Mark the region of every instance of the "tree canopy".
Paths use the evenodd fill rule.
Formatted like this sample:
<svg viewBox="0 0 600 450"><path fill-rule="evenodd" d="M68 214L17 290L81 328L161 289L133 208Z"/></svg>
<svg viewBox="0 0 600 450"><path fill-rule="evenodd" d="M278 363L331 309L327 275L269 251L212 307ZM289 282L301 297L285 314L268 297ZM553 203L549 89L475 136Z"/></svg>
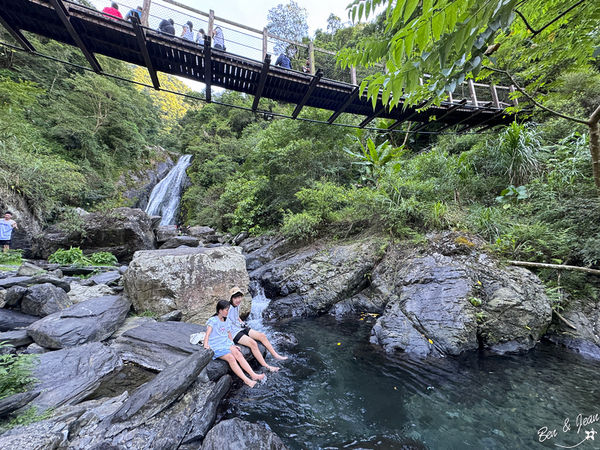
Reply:
<svg viewBox="0 0 600 450"><path fill-rule="evenodd" d="M280 4L270 9L267 16L268 21L267 28L270 33L298 42L301 42L304 37L308 35L307 10L303 8L294 0L290 0L289 4ZM276 41L274 49L276 53L281 53L285 51L289 44L283 41Z"/></svg>

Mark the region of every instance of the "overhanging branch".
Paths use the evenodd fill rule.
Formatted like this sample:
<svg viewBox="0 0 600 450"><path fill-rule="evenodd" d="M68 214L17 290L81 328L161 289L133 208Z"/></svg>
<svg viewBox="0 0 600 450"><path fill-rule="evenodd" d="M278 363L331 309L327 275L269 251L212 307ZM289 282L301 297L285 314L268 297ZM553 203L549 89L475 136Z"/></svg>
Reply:
<svg viewBox="0 0 600 450"><path fill-rule="evenodd" d="M520 16L523 21L525 25L532 33L534 37L540 33L545 29L557 21L571 11L587 0L581 0L576 3L558 15L541 28L538 30L533 29L529 24L524 16L519 10L515 9L515 12Z"/></svg>
<svg viewBox="0 0 600 450"><path fill-rule="evenodd" d="M572 121L586 125L589 125L589 121L575 117L569 116L556 111L543 105L536 100L527 92L519 85L512 75L508 71L487 66L482 67L486 69L494 72L501 73L507 76L511 81L515 88L529 99L532 103L538 107L559 117ZM598 114L600 115L600 111Z"/></svg>

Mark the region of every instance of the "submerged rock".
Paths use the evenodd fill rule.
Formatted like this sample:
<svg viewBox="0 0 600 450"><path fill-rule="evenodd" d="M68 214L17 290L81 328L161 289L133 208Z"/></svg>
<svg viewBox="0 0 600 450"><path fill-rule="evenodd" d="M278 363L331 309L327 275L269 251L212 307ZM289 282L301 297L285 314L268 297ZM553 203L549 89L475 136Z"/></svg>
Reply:
<svg viewBox="0 0 600 450"><path fill-rule="evenodd" d="M255 424L248 422L238 418L234 418L220 422L209 431L204 440L202 445L201 450L238 450L242 449L269 450L284 450L286 447L278 436L263 425Z"/></svg>
<svg viewBox="0 0 600 450"><path fill-rule="evenodd" d="M136 253L124 277L125 291L133 303L135 310L139 312L149 311L162 315L178 309L182 312L184 321L204 324L215 312L215 305L220 300L229 298L229 289L234 285L246 290L249 283L244 258L236 247L203 248L187 248L183 247L175 249L148 251L141 251ZM242 304L242 314L249 312L250 300Z"/></svg>

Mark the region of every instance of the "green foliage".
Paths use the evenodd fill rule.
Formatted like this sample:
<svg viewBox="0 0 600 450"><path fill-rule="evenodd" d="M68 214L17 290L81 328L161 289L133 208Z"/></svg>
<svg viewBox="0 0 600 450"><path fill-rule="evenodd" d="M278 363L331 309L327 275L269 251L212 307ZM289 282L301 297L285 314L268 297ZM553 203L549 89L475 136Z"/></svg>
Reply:
<svg viewBox="0 0 600 450"><path fill-rule="evenodd" d="M539 173L540 169L539 153L541 145L535 129L530 126L518 124L514 122L501 133L500 138L495 146L494 151L498 153L499 157L497 160L503 167L505 173L509 178L510 185L521 185L531 180L531 178Z"/></svg>
<svg viewBox="0 0 600 450"><path fill-rule="evenodd" d="M526 199L529 197L526 187L524 186L515 187L514 185L511 185L505 189L501 191L500 195L496 198L496 202L501 203L505 209L511 205L515 205L518 201Z"/></svg>
<svg viewBox="0 0 600 450"><path fill-rule="evenodd" d="M105 266L115 266L118 262L117 258L113 254L109 252L95 252L89 256L89 260L90 260L92 265Z"/></svg>
<svg viewBox="0 0 600 450"><path fill-rule="evenodd" d="M24 426L40 421L47 419L51 417L53 413L53 409L48 409L39 414L37 406L31 406L22 413L15 417L0 425L0 431L4 432L18 426Z"/></svg>
<svg viewBox="0 0 600 450"><path fill-rule="evenodd" d="M369 183L376 184L385 170L394 163L398 164L397 160L404 152L404 148L393 148L387 140L382 142L376 146L371 138L367 138L366 146L361 142L359 134L357 141L360 147L361 152L356 152L344 147L344 151L359 161L353 163L361 166L363 173L362 180Z"/></svg>
<svg viewBox="0 0 600 450"><path fill-rule="evenodd" d="M4 398L17 393L23 392L35 379L32 375L32 369L37 360L35 355L16 355L11 353L0 355L0 399ZM4 343L0 342L0 349L8 346Z"/></svg>
<svg viewBox="0 0 600 450"><path fill-rule="evenodd" d="M483 303L481 299L477 297L469 297L469 299L468 299L471 304L476 307L480 307L482 304Z"/></svg>
<svg viewBox="0 0 600 450"><path fill-rule="evenodd" d="M47 259L51 263L57 263L61 265L87 266L98 265L116 265L117 259L111 252L97 252L90 255L89 257L84 255L82 250L78 247L70 247L68 250L64 249L58 249Z"/></svg>
<svg viewBox="0 0 600 450"><path fill-rule="evenodd" d="M299 213L291 214L284 216L284 221L281 229L282 233L292 241L296 242L310 240L318 235L318 229L322 226L323 218L313 214L313 213L304 211Z"/></svg>
<svg viewBox="0 0 600 450"><path fill-rule="evenodd" d="M9 249L6 253L0 250L0 265L10 265L17 266L22 264L22 250L16 249Z"/></svg>

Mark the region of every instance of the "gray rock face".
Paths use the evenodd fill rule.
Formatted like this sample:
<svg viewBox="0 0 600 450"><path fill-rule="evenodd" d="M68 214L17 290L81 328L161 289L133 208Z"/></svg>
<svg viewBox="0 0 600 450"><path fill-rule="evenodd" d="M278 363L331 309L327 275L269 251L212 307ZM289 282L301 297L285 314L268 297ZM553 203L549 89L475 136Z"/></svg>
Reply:
<svg viewBox="0 0 600 450"><path fill-rule="evenodd" d="M571 300L560 314L574 327L574 329L566 324L561 320L556 319L549 329L546 337L553 343L563 346L584 356L596 359L600 359L600 304L592 301L576 300Z"/></svg>
<svg viewBox="0 0 600 450"><path fill-rule="evenodd" d="M176 310L161 316L158 319L159 322L175 321L176 322L181 321L181 320L183 316L182 312L178 310Z"/></svg>
<svg viewBox="0 0 600 450"><path fill-rule="evenodd" d="M175 236L166 241L165 243L160 246L160 249L167 249L176 248L180 246L194 247L198 247L200 243L199 239L194 237L188 236Z"/></svg>
<svg viewBox="0 0 600 450"><path fill-rule="evenodd" d="M0 418L28 404L32 400L39 395L39 390L34 392L26 392L15 394L0 400Z"/></svg>
<svg viewBox="0 0 600 450"><path fill-rule="evenodd" d="M162 226L158 226L155 231L156 240L158 244L162 244L175 237L179 234L176 225L164 225Z"/></svg>
<svg viewBox="0 0 600 450"><path fill-rule="evenodd" d="M189 343L190 334L205 332L206 326L182 322L148 322L124 332L121 336L115 340L112 346L121 356L124 361L129 361L152 370L161 371L185 358L201 349L201 345L193 345Z"/></svg>
<svg viewBox="0 0 600 450"><path fill-rule="evenodd" d="M201 240L205 240L207 237L215 234L215 230L213 228L205 226L192 226L187 229L187 234L190 236L198 238Z"/></svg>
<svg viewBox="0 0 600 450"><path fill-rule="evenodd" d="M87 300L94 298L110 295L114 295L116 290L104 284L100 284L96 285L86 286L79 283L71 283L71 289L68 294L70 301L74 304L80 303Z"/></svg>
<svg viewBox="0 0 600 450"><path fill-rule="evenodd" d="M22 286L26 286L31 280L31 276L9 276L11 277L0 278L0 289L8 289L12 287L17 285Z"/></svg>
<svg viewBox="0 0 600 450"><path fill-rule="evenodd" d="M366 240L342 243L332 245L322 244L314 244L307 248L289 251L283 242L281 250L272 244L262 248L247 257L249 261L258 261L275 256L270 261L262 265L250 273L251 278L260 282L265 291L265 295L272 300L271 307L265 311L264 316L269 319L280 319L292 317L313 316L327 311L334 305L366 287L368 283L368 275L383 255L379 250L384 243L380 239L374 238Z"/></svg>
<svg viewBox="0 0 600 450"><path fill-rule="evenodd" d="M234 418L220 422L209 431L204 440L201 449L204 450L237 450L241 449L266 450L282 450L286 449L285 445L277 435L263 426L256 424L250 423L238 418Z"/></svg>
<svg viewBox="0 0 600 450"><path fill-rule="evenodd" d="M39 274L46 271L44 269L34 264L28 262L24 262L19 268L17 272L17 276L31 276Z"/></svg>
<svg viewBox="0 0 600 450"><path fill-rule="evenodd" d="M14 347L19 347L27 345L33 342L28 335L26 330L14 330L0 333L0 342L4 342L5 344L10 345Z"/></svg>
<svg viewBox="0 0 600 450"><path fill-rule="evenodd" d="M29 282L29 284L38 284L49 283L64 290L67 294L70 290L70 280L58 278L49 274L41 274L33 276Z"/></svg>
<svg viewBox="0 0 600 450"><path fill-rule="evenodd" d="M76 346L89 342L106 340L123 323L131 305L129 301L121 296L106 296L88 300L66 309L50 315L34 323L28 327L28 333L37 344L46 348L56 349Z"/></svg>
<svg viewBox="0 0 600 450"><path fill-rule="evenodd" d="M233 247L207 248L188 248L182 247L175 249L137 252L124 277L125 290L136 311L151 311L161 315L176 310L182 311L184 321L204 324L214 313L216 303L220 300L229 298L229 289L234 285L246 290L249 280L245 265L245 259L238 249ZM250 301L242 303L243 309L242 314L249 312Z"/></svg>
<svg viewBox="0 0 600 450"><path fill-rule="evenodd" d="M14 307L19 307L23 297L27 292L27 288L21 286L15 285L5 291L6 292L5 299L5 306Z"/></svg>
<svg viewBox="0 0 600 450"><path fill-rule="evenodd" d="M104 284L109 286L114 285L121 279L121 275L118 270L103 272L97 275L92 276L90 279L91 282L96 285Z"/></svg>
<svg viewBox="0 0 600 450"><path fill-rule="evenodd" d="M141 209L129 208L117 208L106 213L92 213L83 217L83 233L76 232L68 233L55 228L48 229L37 241L34 250L37 257L45 259L59 248L67 248L71 246L78 246L90 252L108 251L112 253L120 260L129 260L135 251L154 248L154 233L152 232L150 219Z"/></svg>
<svg viewBox="0 0 600 450"><path fill-rule="evenodd" d="M44 353L38 356L39 362L33 372L33 376L38 380L30 390L35 391L41 391L40 395L32 403L41 410L57 407L66 404L76 404L94 392L104 378L120 370L123 363L117 352L97 342L71 348Z"/></svg>
<svg viewBox="0 0 600 450"><path fill-rule="evenodd" d="M21 303L21 309L23 313L43 317L69 307L72 304L67 294L64 290L49 283L42 283L44 284L32 285L24 296Z"/></svg>
<svg viewBox="0 0 600 450"><path fill-rule="evenodd" d="M545 331L551 320L551 307L540 281L530 271L513 268L504 269L485 255L474 251L468 255L447 256L438 254L422 256L394 248L388 251L386 258L374 272L372 284L366 294L368 298L388 298L387 308L372 330L372 342L382 345L387 352L402 351L419 356L457 355L464 351L483 348L500 353L522 351L532 348Z"/></svg>
<svg viewBox="0 0 600 450"><path fill-rule="evenodd" d="M0 309L0 332L10 331L15 329L27 327L39 319L39 317L21 313L17 311L10 310L4 309Z"/></svg>

